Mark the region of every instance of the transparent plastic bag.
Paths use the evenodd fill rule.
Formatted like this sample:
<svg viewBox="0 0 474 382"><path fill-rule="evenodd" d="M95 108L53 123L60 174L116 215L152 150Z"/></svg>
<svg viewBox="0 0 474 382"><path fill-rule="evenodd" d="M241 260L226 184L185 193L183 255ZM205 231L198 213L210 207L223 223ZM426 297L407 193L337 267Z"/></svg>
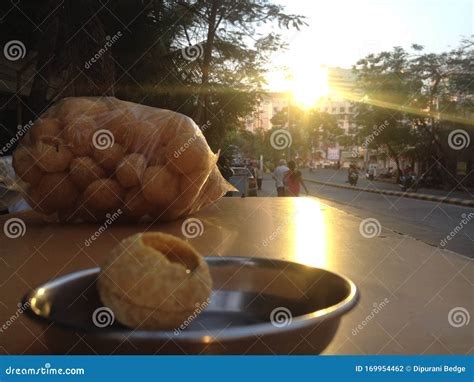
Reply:
<svg viewBox="0 0 474 382"><path fill-rule="evenodd" d="M136 220L142 219L171 220L193 213L215 201L233 188L221 175L216 164L219 155L211 151L200 129L192 119L179 113L119 100L112 97L93 98L89 97L64 98L52 106L36 121L13 154L13 167L20 180L15 186L21 185L25 198L33 209L60 221L99 221L118 211L125 217Z"/></svg>

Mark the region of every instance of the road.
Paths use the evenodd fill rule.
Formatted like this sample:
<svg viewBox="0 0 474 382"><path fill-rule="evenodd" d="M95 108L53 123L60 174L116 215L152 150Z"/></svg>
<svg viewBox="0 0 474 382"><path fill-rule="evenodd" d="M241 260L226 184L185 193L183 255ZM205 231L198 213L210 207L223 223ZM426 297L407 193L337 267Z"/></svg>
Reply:
<svg viewBox="0 0 474 382"><path fill-rule="evenodd" d="M383 227L404 235L407 235L431 245L444 248L465 256L474 258L474 208L465 207L441 203L371 193L345 189L311 183L307 183L311 196L321 199L322 202L356 216L362 219L371 218L377 219ZM266 175L259 196L275 196L274 183L269 175ZM443 246L441 241L452 233L454 237Z"/></svg>
<svg viewBox="0 0 474 382"><path fill-rule="evenodd" d="M334 170L332 169L318 169L313 172L306 170L302 171L304 178L313 179L318 181L342 184L346 184L347 176L347 169ZM420 188L418 191L420 193L439 196L447 196L451 198L468 199L474 200L474 190L461 190L459 186L457 190L444 190ZM357 186L359 187L373 189L379 189L401 191L400 187L396 184L387 182L373 181L368 181L365 177L364 173L360 172L359 178Z"/></svg>

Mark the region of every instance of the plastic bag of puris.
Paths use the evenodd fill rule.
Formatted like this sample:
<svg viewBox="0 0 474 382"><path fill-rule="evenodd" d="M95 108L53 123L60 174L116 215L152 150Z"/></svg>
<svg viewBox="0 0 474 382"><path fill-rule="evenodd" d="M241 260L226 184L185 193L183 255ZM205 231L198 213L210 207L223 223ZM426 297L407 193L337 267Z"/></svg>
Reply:
<svg viewBox="0 0 474 382"><path fill-rule="evenodd" d="M191 118L175 112L123 101L110 97L94 98L81 97L63 99L52 106L36 120L13 154L13 165L26 200L34 210L60 221L100 221L118 212L131 219L173 220L195 212L215 201L233 188L221 175L216 165L218 154L214 154L209 147L201 130Z"/></svg>

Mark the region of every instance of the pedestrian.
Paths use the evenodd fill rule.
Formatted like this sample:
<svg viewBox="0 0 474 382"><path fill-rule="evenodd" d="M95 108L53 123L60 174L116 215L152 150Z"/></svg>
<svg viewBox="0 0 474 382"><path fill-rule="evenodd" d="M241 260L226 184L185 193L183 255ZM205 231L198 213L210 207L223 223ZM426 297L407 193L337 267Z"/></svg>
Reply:
<svg viewBox="0 0 474 382"><path fill-rule="evenodd" d="M286 160L284 159L280 159L279 164L275 169L272 176L275 181L275 184L277 192L278 197L283 197L286 195L285 190L284 178L285 174L289 171L289 169L286 165Z"/></svg>
<svg viewBox="0 0 474 382"><path fill-rule="evenodd" d="M289 170L285 174L284 178L284 182L286 185L286 195L295 197L299 196L301 185L308 196L308 190L303 180L302 175L300 171L296 169L296 163L293 161L289 161L288 166Z"/></svg>
<svg viewBox="0 0 474 382"><path fill-rule="evenodd" d="M264 164L259 164L255 169L258 190L261 190L262 183L264 174L263 165Z"/></svg>

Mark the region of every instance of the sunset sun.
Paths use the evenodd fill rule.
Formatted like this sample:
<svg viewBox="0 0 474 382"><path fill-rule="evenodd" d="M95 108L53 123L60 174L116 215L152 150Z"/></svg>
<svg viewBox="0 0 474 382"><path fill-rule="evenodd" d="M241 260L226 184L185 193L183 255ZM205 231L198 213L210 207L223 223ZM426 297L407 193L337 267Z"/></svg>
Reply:
<svg viewBox="0 0 474 382"><path fill-rule="evenodd" d="M294 77L290 82L290 90L294 102L302 107L309 108L313 106L322 98L327 96L329 91L328 82L327 68L315 66L313 67L302 68L294 73Z"/></svg>

